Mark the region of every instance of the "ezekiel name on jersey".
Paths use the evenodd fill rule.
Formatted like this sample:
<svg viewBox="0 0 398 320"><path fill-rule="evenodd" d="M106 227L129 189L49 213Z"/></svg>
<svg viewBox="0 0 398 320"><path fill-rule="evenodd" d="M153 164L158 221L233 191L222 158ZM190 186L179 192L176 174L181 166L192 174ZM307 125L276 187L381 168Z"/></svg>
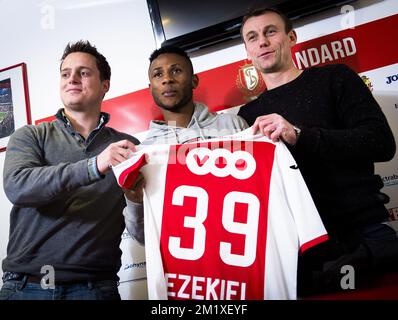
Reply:
<svg viewBox="0 0 398 320"><path fill-rule="evenodd" d="M150 299L211 299L234 300L257 299L296 299L297 265L298 254L329 238L308 190L292 156L283 143L274 143L262 135L253 136L249 129L233 136L179 145L152 145L141 148L133 157L113 168L120 186L130 188L139 170L143 173L146 183L144 191L144 215L148 294Z"/></svg>

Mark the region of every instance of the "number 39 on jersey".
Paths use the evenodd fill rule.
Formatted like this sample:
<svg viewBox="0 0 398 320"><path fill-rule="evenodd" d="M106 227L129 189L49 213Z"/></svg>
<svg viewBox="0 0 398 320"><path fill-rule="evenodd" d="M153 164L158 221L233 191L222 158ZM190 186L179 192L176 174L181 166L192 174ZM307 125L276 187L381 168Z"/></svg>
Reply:
<svg viewBox="0 0 398 320"><path fill-rule="evenodd" d="M252 147L248 152L243 141L229 150L221 148L210 142L193 144L186 150L182 150L185 146L171 146L170 155L180 155L178 161L169 161L166 178L166 185L161 232L160 246L169 298L182 299L263 299L265 266L265 257L269 184L273 162L274 144L263 144L261 148L256 148L254 152L262 154L257 157L261 160L261 166L256 165ZM181 162L181 153L185 156Z"/></svg>

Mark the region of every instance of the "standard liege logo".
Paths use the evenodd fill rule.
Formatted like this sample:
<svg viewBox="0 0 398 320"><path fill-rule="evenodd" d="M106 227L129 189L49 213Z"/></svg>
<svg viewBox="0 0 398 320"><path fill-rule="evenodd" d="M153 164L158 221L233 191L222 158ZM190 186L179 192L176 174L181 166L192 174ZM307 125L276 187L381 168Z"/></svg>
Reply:
<svg viewBox="0 0 398 320"><path fill-rule="evenodd" d="M238 76L237 74L236 84L238 88L243 94L245 100L251 100L255 99L258 95L266 89L265 83L261 75L257 71L254 66L250 63L239 67Z"/></svg>

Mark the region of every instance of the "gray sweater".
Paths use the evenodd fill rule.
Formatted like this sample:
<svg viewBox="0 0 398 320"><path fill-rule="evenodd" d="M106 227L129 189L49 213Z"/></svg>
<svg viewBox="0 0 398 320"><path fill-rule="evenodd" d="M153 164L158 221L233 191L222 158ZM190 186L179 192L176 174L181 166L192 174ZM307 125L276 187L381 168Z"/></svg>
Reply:
<svg viewBox="0 0 398 320"><path fill-rule="evenodd" d="M236 115L227 113L221 114L214 113L209 111L207 106L201 103L195 102L193 114L187 128L177 127L171 123L166 123L163 121L150 121L149 132L143 144L179 144L188 142L189 140L198 139L206 139L230 135L238 132L249 127L244 119Z"/></svg>
<svg viewBox="0 0 398 320"><path fill-rule="evenodd" d="M209 112L207 106L201 103L195 102L195 108L190 122L186 128L176 127L171 124L168 124L162 121L151 121L148 135L142 144L179 144L188 142L195 139L209 139L233 134L248 128L246 121L242 118L233 114L220 114ZM134 203L126 198L127 206L123 211L125 218L126 227L128 231L139 243L144 244L144 238L143 205L139 203Z"/></svg>
<svg viewBox="0 0 398 320"><path fill-rule="evenodd" d="M117 280L117 273L121 264L121 252L119 246L124 226L122 211L125 206L123 192L118 186L111 171L102 177L89 172L90 162L112 142L128 139L134 143L140 143L135 138L104 126L109 119L109 115L103 114L104 123L100 124L85 140L67 124L60 110L55 121L34 126L26 126L16 131L11 137L8 144L4 168L4 187L6 195L13 204L10 220L10 231L7 256L3 261L3 270L34 275L41 277L40 270L43 265L52 265L55 270L55 281L104 280Z"/></svg>

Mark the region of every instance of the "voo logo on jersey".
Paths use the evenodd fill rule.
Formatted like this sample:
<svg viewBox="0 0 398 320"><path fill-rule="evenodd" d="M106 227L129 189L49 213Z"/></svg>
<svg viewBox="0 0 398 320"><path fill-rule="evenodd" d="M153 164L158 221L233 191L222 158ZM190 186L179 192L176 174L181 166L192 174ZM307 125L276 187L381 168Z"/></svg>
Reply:
<svg viewBox="0 0 398 320"><path fill-rule="evenodd" d="M191 172L197 175L202 175L211 174L217 177L226 177L230 175L236 179L243 180L250 178L256 170L256 163L253 157L249 152L243 151L236 151L232 152L226 149L219 149L211 150L207 148L203 148L199 147L190 151L186 157L186 165Z"/></svg>

